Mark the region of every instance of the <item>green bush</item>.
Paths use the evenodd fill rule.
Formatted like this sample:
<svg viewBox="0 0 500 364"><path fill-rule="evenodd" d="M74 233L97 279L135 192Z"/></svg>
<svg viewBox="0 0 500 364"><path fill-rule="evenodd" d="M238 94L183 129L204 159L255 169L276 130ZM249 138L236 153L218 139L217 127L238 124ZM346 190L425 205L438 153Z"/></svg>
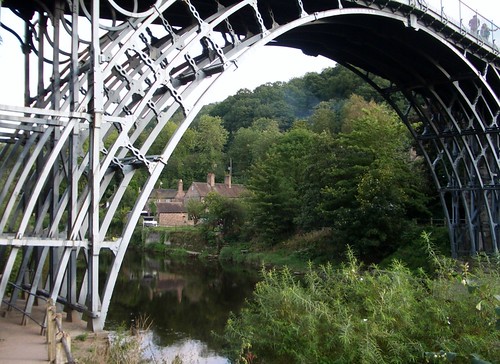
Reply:
<svg viewBox="0 0 500 364"><path fill-rule="evenodd" d="M232 315L228 321L223 337L232 349L230 355L240 363L410 363L441 362L470 363L472 355L492 361L500 358L500 331L496 329L495 297L500 291L499 263L484 258L460 265L451 259L439 257L431 251L431 259L436 265L435 275L431 277L422 272L413 273L397 261L386 271L374 266L365 270L349 251L348 262L337 270L328 264L317 271L310 268L303 281L299 281L288 270L263 272L264 280L256 286L253 298L238 316Z"/></svg>

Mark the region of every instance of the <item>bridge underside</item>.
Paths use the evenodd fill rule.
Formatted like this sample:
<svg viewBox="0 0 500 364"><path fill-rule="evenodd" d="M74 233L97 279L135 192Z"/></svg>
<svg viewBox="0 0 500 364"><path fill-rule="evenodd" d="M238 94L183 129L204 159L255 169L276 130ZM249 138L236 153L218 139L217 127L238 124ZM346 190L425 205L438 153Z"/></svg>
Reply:
<svg viewBox="0 0 500 364"><path fill-rule="evenodd" d="M500 60L494 44L449 21L444 15L428 8L423 1L301 0L286 2L275 0L212 1L166 0L97 0L73 1L53 0L25 2L4 0L3 4L25 20L27 32L22 40L26 63L25 108L0 104L0 173L3 183L0 189L0 268L3 272L0 284L1 302L14 306L21 290L29 293L24 309L28 316L37 297L49 297L85 314L94 331L103 328L115 281L133 231L148 197L175 147L203 104L203 98L220 75L232 70L255 49L266 44L300 48L308 55L324 55L353 70L378 90L395 109L415 137L429 166L441 197L450 232L451 250L454 255L498 251L500 204L499 114ZM158 136L172 116L180 108L185 118L160 154L150 155ZM122 210L131 210L121 232L109 230L113 219ZM135 206L125 206L123 196L138 185L140 189ZM98 270L103 251L111 252L112 264L108 272ZM389 87L375 84L372 75L381 76L392 83ZM135 173L140 168L148 170L148 179L141 181ZM394 95L403 94L408 102L404 106L394 102Z"/></svg>

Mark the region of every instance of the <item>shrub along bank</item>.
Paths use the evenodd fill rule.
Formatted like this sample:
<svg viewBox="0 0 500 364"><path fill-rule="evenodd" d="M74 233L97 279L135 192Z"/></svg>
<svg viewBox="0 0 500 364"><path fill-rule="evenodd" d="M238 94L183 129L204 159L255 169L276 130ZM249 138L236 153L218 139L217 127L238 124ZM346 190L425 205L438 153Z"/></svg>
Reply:
<svg viewBox="0 0 500 364"><path fill-rule="evenodd" d="M459 264L454 260L436 255L430 249L430 256L435 268L432 276L421 271L412 272L399 262L395 262L386 270L376 266L364 267L349 251L347 262L337 269L328 264L319 269L310 268L304 278L299 281L288 269L263 271L264 280L258 284L253 297L241 313L230 318L223 338L229 346L231 355L237 363L447 363L497 363L500 356L500 259L496 258L479 257L472 262Z"/></svg>

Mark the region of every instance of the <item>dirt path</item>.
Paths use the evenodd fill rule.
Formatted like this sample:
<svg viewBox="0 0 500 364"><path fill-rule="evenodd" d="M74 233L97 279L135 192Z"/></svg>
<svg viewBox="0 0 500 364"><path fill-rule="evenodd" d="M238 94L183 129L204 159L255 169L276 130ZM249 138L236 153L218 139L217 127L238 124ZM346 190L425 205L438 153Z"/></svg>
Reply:
<svg viewBox="0 0 500 364"><path fill-rule="evenodd" d="M0 364L20 363L24 364L45 363L49 363L48 359L47 346L45 336L40 335L41 329L34 321L29 320L26 326L21 326L22 314L16 310L6 311L4 304L0 313ZM86 328L86 323L82 321L74 322L70 322L66 321L64 312L62 325L65 332L69 333L72 339L72 350L73 356L77 359L86 357L90 352L95 351L98 345L105 345L107 334L102 332L98 335L88 332ZM38 322L42 322L45 312L45 304L43 306L35 306L33 309L33 316Z"/></svg>
<svg viewBox="0 0 500 364"><path fill-rule="evenodd" d="M29 321L25 327L21 325L22 316L20 312L13 310L7 312L4 305L0 315L0 364L15 363L24 363L28 364L35 363L48 363L47 344L44 336L40 334L41 328L36 323ZM42 315L41 308L37 307L34 313L37 321L42 320Z"/></svg>

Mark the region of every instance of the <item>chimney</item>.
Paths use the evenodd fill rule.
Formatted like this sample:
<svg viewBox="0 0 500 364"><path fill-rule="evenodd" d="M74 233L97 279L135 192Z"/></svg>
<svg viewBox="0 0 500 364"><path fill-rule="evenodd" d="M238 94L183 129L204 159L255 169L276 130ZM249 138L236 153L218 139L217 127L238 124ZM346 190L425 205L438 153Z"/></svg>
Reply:
<svg viewBox="0 0 500 364"><path fill-rule="evenodd" d="M231 176L230 174L225 176L225 182L224 180L225 185L229 188L231 188Z"/></svg>
<svg viewBox="0 0 500 364"><path fill-rule="evenodd" d="M178 201L183 202L183 201L185 194L183 190L183 181L184 180L180 179L178 181L178 187L177 192L175 196L174 201Z"/></svg>
<svg viewBox="0 0 500 364"><path fill-rule="evenodd" d="M209 184L209 186L213 188L215 185L215 174L213 173L208 173L207 178L207 184Z"/></svg>

